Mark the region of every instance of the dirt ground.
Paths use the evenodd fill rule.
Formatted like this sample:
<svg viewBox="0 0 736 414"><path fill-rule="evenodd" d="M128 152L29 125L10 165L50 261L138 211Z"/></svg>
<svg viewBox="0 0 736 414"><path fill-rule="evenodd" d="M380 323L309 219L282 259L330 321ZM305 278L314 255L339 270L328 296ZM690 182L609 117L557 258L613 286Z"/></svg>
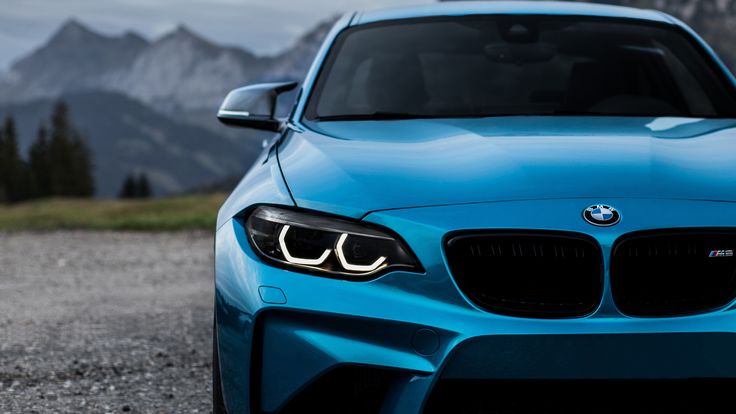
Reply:
<svg viewBox="0 0 736 414"><path fill-rule="evenodd" d="M0 413L210 413L211 328L213 293L213 274L212 235L208 233L158 233L57 232L53 233L0 233Z"/></svg>

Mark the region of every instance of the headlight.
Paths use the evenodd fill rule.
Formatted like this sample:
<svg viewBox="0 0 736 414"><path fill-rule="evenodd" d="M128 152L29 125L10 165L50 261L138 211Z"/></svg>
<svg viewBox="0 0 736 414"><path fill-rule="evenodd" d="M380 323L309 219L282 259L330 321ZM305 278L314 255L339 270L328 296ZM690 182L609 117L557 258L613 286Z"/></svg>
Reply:
<svg viewBox="0 0 736 414"><path fill-rule="evenodd" d="M415 258L398 238L374 226L318 215L271 207L259 207L250 216L245 226L250 240L255 249L260 255L285 267L301 269L330 276L358 279L376 275L390 269L400 269L421 272L421 267Z"/></svg>

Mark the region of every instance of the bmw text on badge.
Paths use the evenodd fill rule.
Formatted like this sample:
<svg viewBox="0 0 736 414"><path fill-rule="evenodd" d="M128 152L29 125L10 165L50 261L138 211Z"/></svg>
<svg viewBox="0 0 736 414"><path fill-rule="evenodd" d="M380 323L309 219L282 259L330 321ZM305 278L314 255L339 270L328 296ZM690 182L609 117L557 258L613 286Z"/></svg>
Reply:
<svg viewBox="0 0 736 414"><path fill-rule="evenodd" d="M620 213L614 208L610 206L601 204L599 205L594 205L584 210L583 215L584 218L587 222L596 226L606 227L616 225L620 220Z"/></svg>

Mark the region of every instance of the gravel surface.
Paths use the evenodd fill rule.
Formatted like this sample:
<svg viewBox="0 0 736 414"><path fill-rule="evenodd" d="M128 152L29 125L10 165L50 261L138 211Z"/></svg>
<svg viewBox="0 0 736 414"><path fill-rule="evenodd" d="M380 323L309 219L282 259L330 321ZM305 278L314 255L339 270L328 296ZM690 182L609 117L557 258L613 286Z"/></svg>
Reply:
<svg viewBox="0 0 736 414"><path fill-rule="evenodd" d="M156 234L89 232L60 232L56 233L0 233L0 413L210 413L211 328L213 295L212 268L212 236L207 233L170 233Z"/></svg>

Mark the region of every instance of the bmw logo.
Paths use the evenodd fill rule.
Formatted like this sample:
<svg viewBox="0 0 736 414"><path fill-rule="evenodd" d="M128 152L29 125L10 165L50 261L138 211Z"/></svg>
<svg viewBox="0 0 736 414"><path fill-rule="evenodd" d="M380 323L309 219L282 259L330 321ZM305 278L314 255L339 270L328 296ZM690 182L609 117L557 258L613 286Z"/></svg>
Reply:
<svg viewBox="0 0 736 414"><path fill-rule="evenodd" d="M604 227L616 225L620 220L620 213L614 208L607 205L594 205L583 211L583 216L586 221L592 225Z"/></svg>

